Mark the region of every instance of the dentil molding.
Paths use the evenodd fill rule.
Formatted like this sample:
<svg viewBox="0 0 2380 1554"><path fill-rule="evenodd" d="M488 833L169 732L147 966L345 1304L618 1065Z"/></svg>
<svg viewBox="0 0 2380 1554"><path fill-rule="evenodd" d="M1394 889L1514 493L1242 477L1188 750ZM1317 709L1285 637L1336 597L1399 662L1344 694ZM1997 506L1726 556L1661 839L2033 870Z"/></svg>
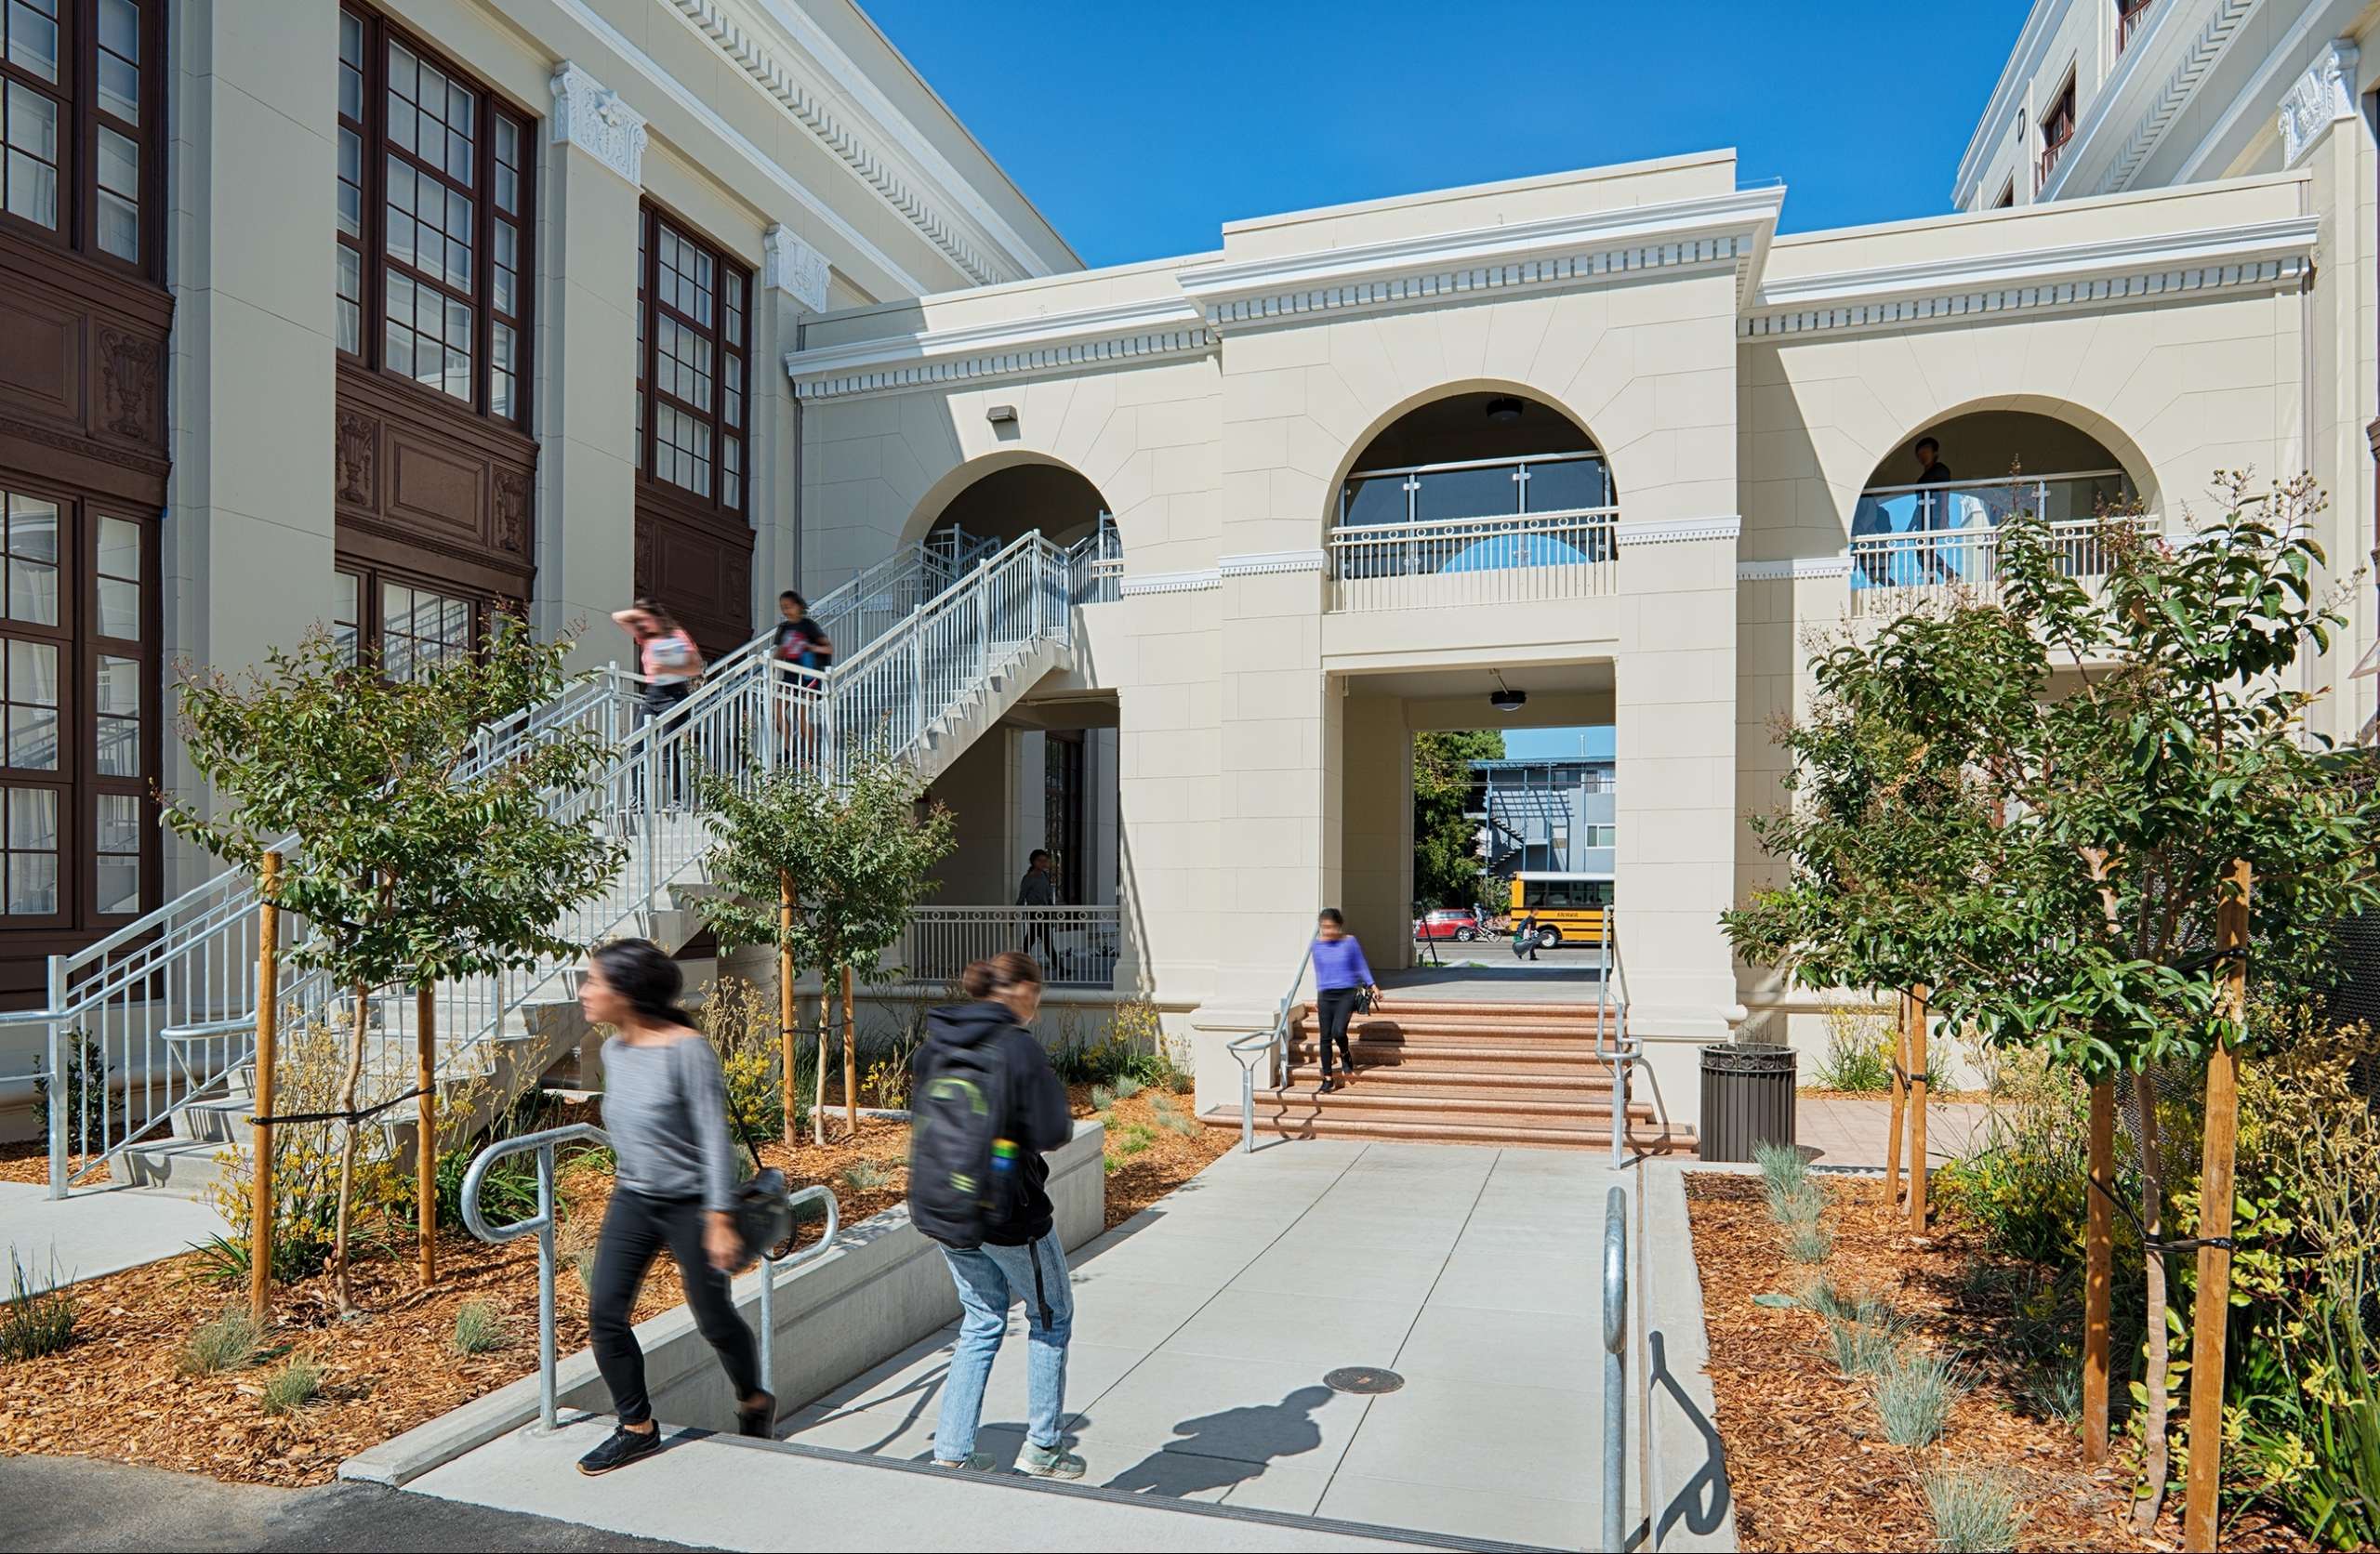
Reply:
<svg viewBox="0 0 2380 1554"><path fill-rule="evenodd" d="M1832 555L1739 562L1738 581L1747 582L1755 581L1831 579L1848 577L1852 560L1846 552Z"/></svg>
<svg viewBox="0 0 2380 1554"><path fill-rule="evenodd" d="M1220 576L1226 577L1320 572L1326 560L1324 549L1316 548L1263 553L1243 553L1221 557L1218 567Z"/></svg>
<svg viewBox="0 0 2380 1554"><path fill-rule="evenodd" d="M551 123L554 143L578 146L634 186L641 188L641 163L648 139L647 119L575 62L564 60L552 73L549 84L555 106Z"/></svg>
<svg viewBox="0 0 2380 1554"><path fill-rule="evenodd" d="M1128 597L1214 589L1221 586L1221 574L1215 568L1204 570L1146 574L1124 580L1120 586L1120 595Z"/></svg>
<svg viewBox="0 0 2380 1554"><path fill-rule="evenodd" d="M1620 547L1737 539L1740 530L1739 515L1726 515L1722 517L1676 520L1623 521L1616 525L1616 543Z"/></svg>

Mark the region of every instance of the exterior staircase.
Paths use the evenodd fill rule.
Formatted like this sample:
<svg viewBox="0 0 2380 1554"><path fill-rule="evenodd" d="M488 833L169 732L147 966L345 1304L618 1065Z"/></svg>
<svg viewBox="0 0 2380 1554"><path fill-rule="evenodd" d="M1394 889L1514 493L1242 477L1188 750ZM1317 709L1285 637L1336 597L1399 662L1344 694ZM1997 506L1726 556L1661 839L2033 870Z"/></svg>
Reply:
<svg viewBox="0 0 2380 1554"><path fill-rule="evenodd" d="M1286 1083L1256 1089L1254 1121L1257 1132L1289 1138L1352 1138L1551 1148L1610 1148L1614 1092L1609 1060L1597 1057L1598 1036L1620 1023L1620 1013L1584 1005L1401 998L1390 995L1349 1024L1357 1076L1328 1094L1320 1092L1320 1022L1313 1004L1300 1004L1289 1012ZM1692 1152L1696 1143L1691 1127L1661 1121L1650 1102L1631 1096L1625 1135L1631 1148L1657 1153ZM1221 1107L1201 1114L1208 1125L1237 1130L1243 1119L1237 1107Z"/></svg>
<svg viewBox="0 0 2380 1554"><path fill-rule="evenodd" d="M632 715L637 682L610 670L486 735L479 764L564 728L593 729L614 751L593 788L551 797L556 810L623 841L628 858L609 887L552 927L562 938L583 947L634 934L677 950L695 937L710 825L682 775L697 768L727 775L798 765L837 775L871 753L904 759L930 782L993 726L1044 676L1072 662L1071 613L1086 559L1030 534L999 549L960 540L910 548L817 604L840 652L830 671L802 671L774 657L765 633L713 665L701 688L667 724L643 724ZM220 876L51 968L51 1068L82 1038L98 1043L125 1099L92 1116L54 1123L52 1192L67 1191L66 1160L80 1156L78 1176L107 1161L136 1183L198 1197L219 1178L223 1152L246 1149L253 1087L257 898L245 876ZM488 1121L577 1049L585 1031L575 999L584 952L497 975L440 983L434 993L441 1098L467 1086ZM366 1065L383 1096L412 1089L416 1071L416 997L391 988L368 999ZM319 1018L334 996L316 976L283 987L284 1003ZM402 1103L371 1126L390 1150L410 1149L414 1109Z"/></svg>

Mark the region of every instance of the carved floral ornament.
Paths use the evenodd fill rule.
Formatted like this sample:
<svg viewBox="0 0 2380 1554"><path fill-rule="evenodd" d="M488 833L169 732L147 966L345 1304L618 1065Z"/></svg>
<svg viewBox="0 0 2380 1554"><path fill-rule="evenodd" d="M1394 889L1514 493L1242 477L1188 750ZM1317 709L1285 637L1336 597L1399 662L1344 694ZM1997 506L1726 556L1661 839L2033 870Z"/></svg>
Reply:
<svg viewBox="0 0 2380 1554"><path fill-rule="evenodd" d="M2353 118L2356 113L2355 85L2358 50L2354 44L2335 39L2328 44L2294 85L2280 105L2278 121L2284 150L2284 167L2295 167L2330 124Z"/></svg>
<svg viewBox="0 0 2380 1554"><path fill-rule="evenodd" d="M807 311L819 312L828 309L830 267L826 257L781 223L769 228L764 235L764 286L784 291Z"/></svg>
<svg viewBox="0 0 2380 1554"><path fill-rule="evenodd" d="M107 432L137 441L152 442L159 441L157 409L161 374L161 350L157 344L102 326L99 337L103 399L102 427Z"/></svg>
<svg viewBox="0 0 2380 1554"><path fill-rule="evenodd" d="M549 83L556 105L551 126L555 143L578 146L630 183L641 189L641 162L648 140L647 119L575 63L566 60L555 69Z"/></svg>

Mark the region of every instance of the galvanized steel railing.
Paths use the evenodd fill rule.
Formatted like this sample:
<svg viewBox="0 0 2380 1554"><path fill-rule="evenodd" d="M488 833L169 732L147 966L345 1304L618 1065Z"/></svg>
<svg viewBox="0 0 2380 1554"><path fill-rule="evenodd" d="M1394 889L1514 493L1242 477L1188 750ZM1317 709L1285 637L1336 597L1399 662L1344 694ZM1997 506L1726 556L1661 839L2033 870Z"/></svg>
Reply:
<svg viewBox="0 0 2380 1554"><path fill-rule="evenodd" d="M1121 908L1112 903L1093 905L1013 906L934 905L914 909L902 942L885 958L912 982L954 983L969 964L1002 952L1021 950L1039 960L1049 985L1110 988L1120 955Z"/></svg>
<svg viewBox="0 0 2380 1554"><path fill-rule="evenodd" d="M1336 612L1505 604L1605 595L1616 589L1617 507L1380 524L1341 524L1329 533L1329 608Z"/></svg>
<svg viewBox="0 0 2380 1554"><path fill-rule="evenodd" d="M1276 1019L1270 1030L1250 1034L1228 1043L1228 1049L1241 1068L1242 1152L1252 1152L1254 1132L1254 1066L1260 1061L1266 1062L1276 1087L1288 1084L1289 1068L1289 1031L1292 1008L1312 961L1313 940L1309 938L1294 978L1276 1008Z"/></svg>

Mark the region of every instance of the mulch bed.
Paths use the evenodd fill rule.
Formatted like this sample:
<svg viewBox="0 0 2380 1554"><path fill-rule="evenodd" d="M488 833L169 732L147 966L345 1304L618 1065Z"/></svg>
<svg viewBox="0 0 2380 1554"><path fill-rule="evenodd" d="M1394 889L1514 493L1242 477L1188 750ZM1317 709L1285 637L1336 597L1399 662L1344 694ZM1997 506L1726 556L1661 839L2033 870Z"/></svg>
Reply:
<svg viewBox="0 0 2380 1554"><path fill-rule="evenodd" d="M1770 1550L1934 1547L1934 1531L1917 1477L1925 1468L1953 1464L2000 1470L2017 1486L2025 1515L2019 1547L2030 1550L2170 1550L2181 1547L2178 1495L2151 1539L2133 1534L2128 1519L2134 1468L2130 1444L2119 1439L2108 1465L2086 1468L2071 1429L2020 1409L2007 1310L1980 1308L1962 1295L1964 1271L1986 1258L1970 1233L1952 1222L1922 1238L1884 1220L1882 1181L1829 1181L1834 1252L1822 1270L1841 1289L1880 1291L1910 1320L1918 1343L1961 1357L1971 1389L1957 1405L1942 1442L1913 1452L1886 1442L1865 1382L1846 1378L1822 1352L1825 1321L1808 1309L1755 1306L1754 1295L1801 1293L1818 1271L1787 1260L1754 1177L1696 1173L1686 1178L1692 1234L1703 1289L1717 1427L1725 1443L1740 1546L1749 1554ZM2226 1548L2307 1548L2288 1529L2244 1518L2225 1526Z"/></svg>
<svg viewBox="0 0 2380 1554"><path fill-rule="evenodd" d="M453 1235L441 1238L439 1283L428 1291L416 1289L411 1239L355 1263L351 1279L363 1316L341 1321L324 1276L277 1287L267 1361L238 1372L182 1376L176 1364L190 1332L245 1297L245 1287L206 1282L194 1254L72 1286L78 1315L73 1345L59 1354L0 1366L0 1455L36 1453L96 1457L208 1474L220 1480L290 1486L327 1482L343 1459L533 1372L536 1364L536 1243L533 1237L496 1246ZM907 1126L898 1120L863 1116L856 1139L843 1139L839 1113L831 1114L827 1145L762 1145L760 1154L796 1183L830 1182L846 1226L905 1201ZM1111 1113L1106 1221L1111 1227L1163 1196L1230 1147L1231 1134L1200 1126L1184 1135L1157 1126L1154 1093L1117 1102ZM562 1166L557 1321L559 1350L566 1355L587 1345L586 1292L571 1267L571 1254L591 1247L613 1182L607 1169L584 1159ZM258 1406L262 1384L284 1355L303 1353L323 1367L321 1398L289 1416L269 1416ZM451 1348L457 1310L473 1300L496 1307L510 1337L505 1348L466 1358ZM642 1321L683 1301L675 1265L664 1258L649 1274L634 1312ZM1113 1144L1135 1122L1156 1135L1144 1149L1119 1156ZM862 1159L885 1169L880 1185L856 1189L845 1176ZM594 1120L592 1102L564 1106L556 1121ZM1090 1116L1087 1089L1076 1091L1076 1113ZM814 1242L820 1226L811 1222L799 1239Z"/></svg>
<svg viewBox="0 0 2380 1554"><path fill-rule="evenodd" d="M48 1179L48 1159L46 1143L39 1139L0 1144L0 1182L46 1186ZM88 1179L88 1184L105 1183L112 1179L109 1169L103 1166ZM80 1168L83 1157L70 1155L70 1171Z"/></svg>

